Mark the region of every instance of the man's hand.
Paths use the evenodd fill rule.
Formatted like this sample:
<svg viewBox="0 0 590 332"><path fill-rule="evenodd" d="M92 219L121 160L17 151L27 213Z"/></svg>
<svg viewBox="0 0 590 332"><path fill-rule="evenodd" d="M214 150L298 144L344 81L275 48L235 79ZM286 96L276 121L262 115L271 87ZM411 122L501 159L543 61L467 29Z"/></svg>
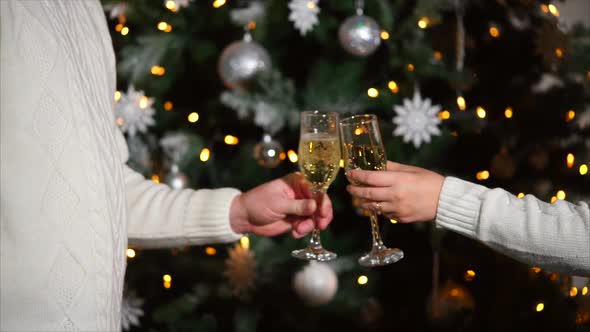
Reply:
<svg viewBox="0 0 590 332"><path fill-rule="evenodd" d="M297 238L302 238L314 229L314 219L320 229L325 229L332 220L333 213L330 199L324 194L314 199L310 187L300 173L292 173L284 177L261 185L234 198L230 212L230 223L235 233L252 233L265 236L273 236L292 230L292 235Z"/></svg>
<svg viewBox="0 0 590 332"><path fill-rule="evenodd" d="M434 172L425 169L392 162L387 162L387 171L350 170L346 174L350 181L360 185L348 185L347 189L352 196L360 200L360 207L367 209L373 209L389 218L404 222L429 221L435 219L439 196L443 185L444 177Z"/></svg>

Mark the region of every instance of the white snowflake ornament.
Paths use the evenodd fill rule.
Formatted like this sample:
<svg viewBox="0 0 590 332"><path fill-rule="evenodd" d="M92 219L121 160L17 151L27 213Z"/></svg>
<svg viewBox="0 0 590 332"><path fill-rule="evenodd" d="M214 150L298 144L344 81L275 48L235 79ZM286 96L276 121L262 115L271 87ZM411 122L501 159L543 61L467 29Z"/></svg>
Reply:
<svg viewBox="0 0 590 332"><path fill-rule="evenodd" d="M180 162L184 156L188 153L190 146L188 138L185 134L181 133L167 133L160 141L160 145L167 156L175 163Z"/></svg>
<svg viewBox="0 0 590 332"><path fill-rule="evenodd" d="M429 143L432 135L440 135L440 131L438 125L441 121L437 115L441 109L441 105L432 105L430 98L423 99L417 90L412 99L403 99L403 105L395 105L394 109L397 114L392 120L398 127L392 132L395 136L403 136L403 142L412 142L415 147L419 148L423 142Z"/></svg>
<svg viewBox="0 0 590 332"><path fill-rule="evenodd" d="M121 323L123 330L129 330L133 326L140 326L139 318L145 314L142 308L144 300L138 297L132 292L125 295L122 302L121 313Z"/></svg>
<svg viewBox="0 0 590 332"><path fill-rule="evenodd" d="M295 26L295 28L299 30L302 36L312 29L319 21L318 16L320 9L318 5L319 0L291 0L288 6L291 11L289 15L289 20L293 22Z"/></svg>
<svg viewBox="0 0 590 332"><path fill-rule="evenodd" d="M180 8L184 8L188 7L193 0L163 0L164 4L165 7L175 12L179 10Z"/></svg>
<svg viewBox="0 0 590 332"><path fill-rule="evenodd" d="M231 21L237 25L242 26L246 25L252 21L256 22L263 18L265 14L265 8L263 4L259 1L250 2L246 8L231 9L230 13L230 17Z"/></svg>
<svg viewBox="0 0 590 332"><path fill-rule="evenodd" d="M129 86L127 93L121 93L121 96L115 106L116 121L122 131L129 134L130 136L134 136L138 132L145 132L147 128L155 123L153 117L155 111L152 107L155 99L146 97L143 91L136 91L133 86Z"/></svg>

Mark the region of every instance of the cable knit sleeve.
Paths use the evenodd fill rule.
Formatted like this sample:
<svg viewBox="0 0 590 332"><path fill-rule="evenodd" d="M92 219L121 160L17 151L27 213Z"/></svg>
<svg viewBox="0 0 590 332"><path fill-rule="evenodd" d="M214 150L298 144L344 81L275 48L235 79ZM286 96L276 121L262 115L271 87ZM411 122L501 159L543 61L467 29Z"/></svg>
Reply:
<svg viewBox="0 0 590 332"><path fill-rule="evenodd" d="M558 201L553 204L544 203L530 194L520 199L502 189L491 189L452 177L446 177L440 196L436 220L437 225L478 240L495 249L528 264L537 265L552 270L577 275L590 275L590 213L587 203L582 202L577 205L564 201Z"/></svg>
<svg viewBox="0 0 590 332"><path fill-rule="evenodd" d="M145 247L168 247L195 244L230 242L239 239L241 235L234 233L230 225L229 216L231 201L241 192L236 189L229 188L191 190L193 189L174 190L166 185L147 180L140 174L128 167L124 166L125 189L129 219L128 230L129 244ZM124 138L119 131L118 135L120 155L123 161L127 161L128 151Z"/></svg>

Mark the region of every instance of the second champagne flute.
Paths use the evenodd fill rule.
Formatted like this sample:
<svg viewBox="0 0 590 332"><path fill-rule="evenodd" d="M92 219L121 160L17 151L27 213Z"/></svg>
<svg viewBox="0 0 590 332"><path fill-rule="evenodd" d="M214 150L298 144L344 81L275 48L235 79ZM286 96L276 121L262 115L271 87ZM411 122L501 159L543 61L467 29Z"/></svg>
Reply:
<svg viewBox="0 0 590 332"><path fill-rule="evenodd" d="M339 165L341 157L341 149L339 140L338 125L338 114L333 112L326 113L317 111L306 111L301 113L300 137L298 153L300 170L311 186L314 199L318 200L318 206L320 206L323 195L336 177L339 170ZM320 241L320 232L316 223L312 234L309 245L303 249L293 251L292 255L297 258L309 260L328 261L337 258L336 254L323 248Z"/></svg>
<svg viewBox="0 0 590 332"><path fill-rule="evenodd" d="M387 160L382 142L377 116L371 114L364 114L360 115L356 115L340 120L340 128L343 148L345 169L350 170L358 168L365 170L386 170ZM373 209L369 210L370 216L372 235L372 250L359 259L359 264L363 266L379 266L394 263L405 257L402 250L395 248L387 248L382 242L379 228L377 212Z"/></svg>

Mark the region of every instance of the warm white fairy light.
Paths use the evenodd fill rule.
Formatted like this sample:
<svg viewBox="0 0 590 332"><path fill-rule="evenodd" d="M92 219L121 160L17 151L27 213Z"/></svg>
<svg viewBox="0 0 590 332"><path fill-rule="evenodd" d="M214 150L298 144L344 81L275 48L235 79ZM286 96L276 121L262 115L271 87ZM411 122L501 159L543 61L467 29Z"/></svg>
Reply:
<svg viewBox="0 0 590 332"><path fill-rule="evenodd" d="M368 283L368 277L364 275L362 275L357 278L357 283L360 285L364 285Z"/></svg>
<svg viewBox="0 0 590 332"><path fill-rule="evenodd" d="M126 251L126 256L129 258L134 258L136 255L136 253L134 249L130 248L129 247Z"/></svg>
<svg viewBox="0 0 590 332"><path fill-rule="evenodd" d="M375 88L369 88L367 91L367 95L371 98L377 98L379 95L379 91Z"/></svg>
<svg viewBox="0 0 590 332"><path fill-rule="evenodd" d="M199 119L199 114L195 112L193 112L188 115L188 120L189 122L194 123L198 121Z"/></svg>
<svg viewBox="0 0 590 332"><path fill-rule="evenodd" d="M209 246L205 248L205 253L210 256L212 256L216 255L217 251L214 247Z"/></svg>
<svg viewBox="0 0 590 332"><path fill-rule="evenodd" d="M202 162L205 162L209 160L210 158L210 150L207 148L203 148L200 153L199 157Z"/></svg>
<svg viewBox="0 0 590 332"><path fill-rule="evenodd" d="M293 163L297 163L298 161L298 157L297 153L293 150L289 150L287 153L289 160Z"/></svg>
<svg viewBox="0 0 590 332"><path fill-rule="evenodd" d="M226 135L224 138L224 143L228 145L237 145L239 143L239 139L236 137L232 135Z"/></svg>

